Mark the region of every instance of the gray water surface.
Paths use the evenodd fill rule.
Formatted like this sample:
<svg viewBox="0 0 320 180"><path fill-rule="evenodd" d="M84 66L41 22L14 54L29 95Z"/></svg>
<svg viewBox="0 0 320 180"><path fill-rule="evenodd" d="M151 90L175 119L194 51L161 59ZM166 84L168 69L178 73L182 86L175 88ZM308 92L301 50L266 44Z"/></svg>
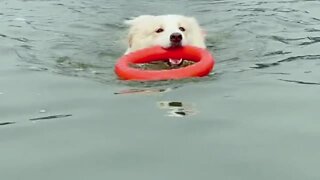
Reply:
<svg viewBox="0 0 320 180"><path fill-rule="evenodd" d="M156 180L170 179L175 180L213 179L230 180L320 180L319 168L320 164L320 125L319 121L320 89L320 2L316 0L273 0L267 1L197 0L164 1L94 0L90 1L56 0L1 0L0 8L0 178L6 180L30 179L35 180L123 179ZM209 77L198 79L144 83L119 81L113 72L114 63L125 51L125 27L122 22L127 19L142 14L182 14L196 17L207 32L207 46L216 59L216 67Z"/></svg>

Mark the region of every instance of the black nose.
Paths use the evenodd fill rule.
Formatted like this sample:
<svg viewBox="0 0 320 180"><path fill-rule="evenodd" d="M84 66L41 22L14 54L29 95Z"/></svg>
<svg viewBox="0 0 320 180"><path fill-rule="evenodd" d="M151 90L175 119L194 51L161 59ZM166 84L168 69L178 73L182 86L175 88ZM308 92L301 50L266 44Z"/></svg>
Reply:
<svg viewBox="0 0 320 180"><path fill-rule="evenodd" d="M182 35L179 33L172 33L170 36L170 41L174 43L178 43L182 41Z"/></svg>

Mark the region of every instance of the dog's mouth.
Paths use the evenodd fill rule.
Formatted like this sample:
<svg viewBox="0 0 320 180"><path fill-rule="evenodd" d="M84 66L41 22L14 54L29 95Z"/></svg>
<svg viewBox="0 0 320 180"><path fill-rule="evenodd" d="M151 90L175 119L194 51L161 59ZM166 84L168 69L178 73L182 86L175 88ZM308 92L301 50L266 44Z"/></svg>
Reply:
<svg viewBox="0 0 320 180"><path fill-rule="evenodd" d="M174 68L182 65L184 60L182 59L172 59L170 58L167 62L170 67Z"/></svg>

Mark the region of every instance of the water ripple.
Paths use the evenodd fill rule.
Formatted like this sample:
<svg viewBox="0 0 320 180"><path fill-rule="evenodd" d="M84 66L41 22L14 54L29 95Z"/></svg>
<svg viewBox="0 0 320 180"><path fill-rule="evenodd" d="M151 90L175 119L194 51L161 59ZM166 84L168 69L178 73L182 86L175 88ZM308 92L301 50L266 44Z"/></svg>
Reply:
<svg viewBox="0 0 320 180"><path fill-rule="evenodd" d="M258 69L262 69L271 67L280 65L281 63L288 62L296 61L301 60L318 60L320 59L320 55L306 55L304 56L296 56L290 57L280 60L276 62L268 63L258 63L254 64L256 65L255 67L251 67L251 68Z"/></svg>
<svg viewBox="0 0 320 180"><path fill-rule="evenodd" d="M309 37L307 38L311 41L308 42L304 42L299 45L308 45L318 43L320 42L320 37Z"/></svg>
<svg viewBox="0 0 320 180"><path fill-rule="evenodd" d="M264 56L268 56L281 55L290 54L291 52L277 51L272 51L274 52L269 52L263 55Z"/></svg>
<svg viewBox="0 0 320 180"><path fill-rule="evenodd" d="M320 85L320 83L314 82L301 81L295 80L280 79L278 80L288 82L292 83L295 83L303 85Z"/></svg>

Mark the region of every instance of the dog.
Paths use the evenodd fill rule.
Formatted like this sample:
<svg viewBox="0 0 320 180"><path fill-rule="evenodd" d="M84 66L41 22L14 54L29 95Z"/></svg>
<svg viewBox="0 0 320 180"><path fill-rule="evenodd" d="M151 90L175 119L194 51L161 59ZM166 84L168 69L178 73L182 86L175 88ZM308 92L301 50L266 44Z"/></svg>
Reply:
<svg viewBox="0 0 320 180"><path fill-rule="evenodd" d="M128 39L128 47L125 53L126 54L142 49L149 47L156 46L160 46L167 49L170 48L176 48L181 47L186 45L190 45L195 46L201 48L206 48L205 41L205 34L204 32L195 18L181 15L160 15L156 16L152 15L142 15L125 21L125 24L129 26ZM169 63L173 65L181 64L183 60L170 60Z"/></svg>

